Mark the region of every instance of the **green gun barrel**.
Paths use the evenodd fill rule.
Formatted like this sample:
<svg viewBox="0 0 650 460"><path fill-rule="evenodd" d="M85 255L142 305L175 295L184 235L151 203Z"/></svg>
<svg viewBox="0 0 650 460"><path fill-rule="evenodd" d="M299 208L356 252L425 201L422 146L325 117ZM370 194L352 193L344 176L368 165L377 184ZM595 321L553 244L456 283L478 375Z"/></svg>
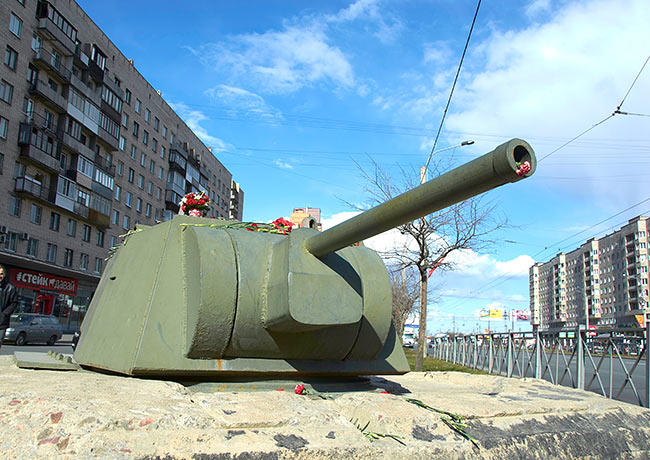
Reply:
<svg viewBox="0 0 650 460"><path fill-rule="evenodd" d="M533 174L536 167L536 160L533 150L528 143L520 139L512 139L496 148L491 152L419 186L391 200L373 208L328 230L310 237L305 243L307 250L318 258L401 225L510 182L515 182ZM517 174L518 164L529 160L532 170L521 176Z"/></svg>

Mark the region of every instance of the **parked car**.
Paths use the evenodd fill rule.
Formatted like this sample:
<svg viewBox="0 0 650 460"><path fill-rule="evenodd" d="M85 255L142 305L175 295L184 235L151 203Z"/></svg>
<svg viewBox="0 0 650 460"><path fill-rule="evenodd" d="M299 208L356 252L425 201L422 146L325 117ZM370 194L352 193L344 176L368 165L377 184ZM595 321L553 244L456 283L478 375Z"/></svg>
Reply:
<svg viewBox="0 0 650 460"><path fill-rule="evenodd" d="M4 340L14 342L16 345L21 346L29 342L45 342L49 345L53 345L62 338L63 332L62 327L56 317L47 315L28 313L12 314L10 320L10 324L5 333Z"/></svg>
<svg viewBox="0 0 650 460"><path fill-rule="evenodd" d="M417 339L413 333L404 333L403 338L403 347L410 348L414 348L417 342Z"/></svg>

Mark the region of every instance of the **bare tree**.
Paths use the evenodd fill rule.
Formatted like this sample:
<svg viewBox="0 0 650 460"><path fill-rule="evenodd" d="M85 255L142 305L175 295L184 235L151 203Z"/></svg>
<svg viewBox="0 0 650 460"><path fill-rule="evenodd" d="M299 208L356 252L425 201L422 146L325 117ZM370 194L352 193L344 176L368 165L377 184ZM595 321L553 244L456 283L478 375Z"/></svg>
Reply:
<svg viewBox="0 0 650 460"><path fill-rule="evenodd" d="M426 339L428 278L432 269L443 270L453 269L453 265L448 257L453 252L465 249L479 250L493 243L490 237L495 231L504 227L507 222L506 218L497 213L494 205L479 195L399 227L400 232L411 237L415 241L414 249L394 248L381 256L399 261L400 268L415 267L419 281L419 332L415 371L421 371L427 351ZM394 181L388 172L372 160L372 171L359 167L372 205L382 203L420 184L420 171L407 171L402 168L400 180ZM436 177L452 168L452 157L435 158L430 165L431 175Z"/></svg>
<svg viewBox="0 0 650 460"><path fill-rule="evenodd" d="M397 267L394 271L389 268L389 274L392 287L392 319L398 336L401 337L403 334L406 320L414 310L419 293L419 282L415 272L406 268Z"/></svg>

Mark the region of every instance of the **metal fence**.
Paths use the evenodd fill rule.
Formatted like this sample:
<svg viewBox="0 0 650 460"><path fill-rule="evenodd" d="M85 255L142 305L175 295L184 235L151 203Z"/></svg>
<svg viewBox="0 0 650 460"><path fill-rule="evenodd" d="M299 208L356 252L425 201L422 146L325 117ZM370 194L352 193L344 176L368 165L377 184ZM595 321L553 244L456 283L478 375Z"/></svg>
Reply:
<svg viewBox="0 0 650 460"><path fill-rule="evenodd" d="M618 328L591 330L587 332L584 328L514 333L516 332L466 335L436 341L430 344L429 356L474 369L486 370L489 374L503 375L509 377L533 377L547 380L552 383L595 392L607 397L649 408L650 394L650 354L648 350L650 339L650 327L640 328Z"/></svg>

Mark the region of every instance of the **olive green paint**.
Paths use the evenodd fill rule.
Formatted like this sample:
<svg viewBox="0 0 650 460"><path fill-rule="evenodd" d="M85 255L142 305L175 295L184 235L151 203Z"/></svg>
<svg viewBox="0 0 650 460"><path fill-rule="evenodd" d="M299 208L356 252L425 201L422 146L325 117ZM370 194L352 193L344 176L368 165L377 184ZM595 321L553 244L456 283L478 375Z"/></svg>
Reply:
<svg viewBox="0 0 650 460"><path fill-rule="evenodd" d="M512 140L482 157L321 234L313 228L296 229L288 235L254 232L227 227L234 222L183 216L155 226L140 228L128 237L108 263L82 327L82 336L73 357L81 366L137 376L170 377L210 380L241 376L348 376L374 374L400 374L410 370L391 320L391 286L385 266L377 253L363 246L349 246L355 242L500 185L522 179L516 173L515 161L530 160L533 173L536 161L531 148L522 140Z"/></svg>

